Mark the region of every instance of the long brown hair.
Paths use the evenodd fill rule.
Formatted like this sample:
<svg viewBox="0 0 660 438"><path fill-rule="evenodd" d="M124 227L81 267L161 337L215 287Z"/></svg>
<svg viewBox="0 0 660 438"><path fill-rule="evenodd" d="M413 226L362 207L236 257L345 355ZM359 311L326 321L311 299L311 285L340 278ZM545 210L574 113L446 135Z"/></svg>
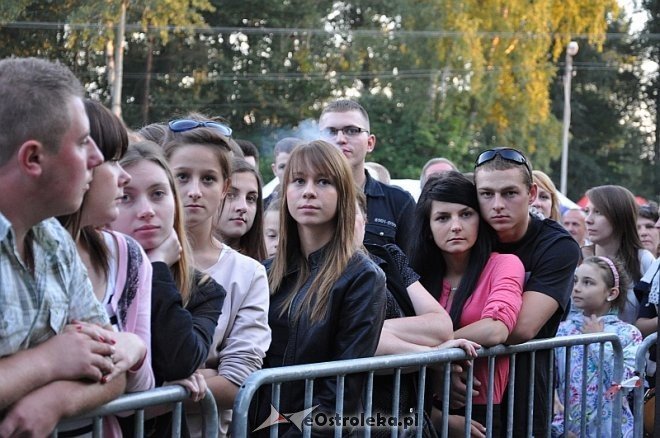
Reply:
<svg viewBox="0 0 660 438"><path fill-rule="evenodd" d="M325 255L318 274L310 286L300 308L300 312L293 317L298 318L303 313L307 313L312 321L319 321L325 316L331 289L346 268L355 251L353 243L356 209L356 189L349 164L338 149L326 142L318 140L296 147L291 154L283 178L282 185L283 195L280 200L280 245L269 274L269 285L272 294L278 291L286 274L291 266L300 266L294 288L289 292L280 311L281 316L286 314L289 310L294 297L310 275L310 267L300 247L300 237L298 233L298 225L289 212L286 194L286 188L291 182L294 174L304 169L308 171L312 170L329 178L338 192L337 211L335 217L336 231L327 245Z"/></svg>
<svg viewBox="0 0 660 438"><path fill-rule="evenodd" d="M192 261L192 253L186 232L185 226L184 213L176 182L161 147L157 144L151 141L145 140L130 145L124 157L120 160L120 164L127 170L141 161L148 161L155 164L165 172L174 200L175 206L174 229L177 234L182 249L179 259L171 268L177 287L180 292L184 306L189 302L193 290L194 276L194 269Z"/></svg>
<svg viewBox="0 0 660 438"><path fill-rule="evenodd" d="M604 215L612 227L613 233L620 243L618 252L615 256L621 260L628 274L635 282L639 281L642 275L638 251L643 248L637 229L637 222L638 208L633 194L626 188L616 185L603 185L588 190L586 195L597 210Z"/></svg>
<svg viewBox="0 0 660 438"><path fill-rule="evenodd" d="M266 250L263 232L263 201L262 182L259 174L256 169L243 159L235 157L231 163L232 171L231 175L239 173L250 173L255 177L258 189L258 196L256 204L256 214L252 226L244 235L239 238L237 243L233 249L256 260L261 261L266 258ZM216 233L222 241L222 230L216 227ZM226 198L221 207L222 211L227 204Z"/></svg>

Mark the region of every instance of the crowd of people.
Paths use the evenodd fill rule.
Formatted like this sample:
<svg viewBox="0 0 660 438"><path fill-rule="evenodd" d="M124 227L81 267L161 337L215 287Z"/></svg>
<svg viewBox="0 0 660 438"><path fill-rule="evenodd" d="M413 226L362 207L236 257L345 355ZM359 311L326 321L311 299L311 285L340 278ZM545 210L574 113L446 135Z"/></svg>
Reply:
<svg viewBox="0 0 660 438"><path fill-rule="evenodd" d="M617 334L623 344L626 376L633 376L635 352L643 337L658 330L660 226L657 204L639 205L625 187L606 185L589 189L587 208L562 210L554 183L519 150L503 147L482 151L466 173L445 158L431 158L421 173L421 195L416 202L408 192L371 175L365 157L377 147L367 111L356 101L340 99L326 105L320 115L318 140L280 139L274 147L272 170L280 185L264 198L257 146L235 138L226 120L195 113L132 131L99 102L85 98L80 81L63 65L36 58L13 58L0 60L0 123L0 293L0 436L46 436L57 426L61 436L84 436L92 430L92 421L68 420L124 394L178 383L191 394L185 405L184 430L189 436L200 436L203 422L198 405L209 389L218 406L220 436L229 434L232 406L240 385L257 369L459 347L475 358L477 348L573 334L608 332ZM545 436L551 423L553 436L579 435L581 419L586 416L588 436L594 436L597 420L612 417L612 402L606 398L602 410L596 403L613 382L611 366L597 367L598 350L574 349L568 374L564 368L566 349L517 355L514 374L506 357L496 358L491 389L487 359L475 359L473 387L467 388L467 363L452 367L450 410L444 413L440 381L429 378L429 388L418 388L416 372L401 375L398 407L392 404L392 375L377 375L373 393L374 413L405 415L415 408L421 391L429 395L424 427L426 435L448 419L451 434L464 434L467 394L472 393L470 436L486 436L488 394L492 394L492 437L504 433L508 417L513 417L513 436ZM363 413L365 374L347 375L343 391L345 415ZM338 391L335 377L315 380L312 405L332 416ZM151 437L169 436L173 421L166 408L147 409L145 431ZM279 412L303 411L305 383L281 385ZM104 419L105 436L132 436L133 419L124 415ZM256 429L270 414L270 387L261 390L249 414ZM581 412L582 360L588 360L589 410ZM621 436L632 434L632 412L624 398ZM535 387L533 401L527 391L507 392L510 379L517 388ZM297 428L280 424L280 433L297 436ZM619 436L603 421L602 436ZM564 386L570 385L570 400L564 400ZM314 437L329 431L313 426ZM556 379L549 372L555 360ZM527 409L534 406L530 425ZM555 400L546 397L555 388Z"/></svg>

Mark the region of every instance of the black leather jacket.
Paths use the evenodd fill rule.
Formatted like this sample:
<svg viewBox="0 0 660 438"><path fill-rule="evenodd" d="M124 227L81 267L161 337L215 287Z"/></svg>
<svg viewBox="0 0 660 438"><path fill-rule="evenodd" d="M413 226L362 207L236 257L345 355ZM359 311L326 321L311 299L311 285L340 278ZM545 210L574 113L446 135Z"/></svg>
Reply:
<svg viewBox="0 0 660 438"><path fill-rule="evenodd" d="M295 266L286 276L280 288L271 298L269 317L273 331L273 343L266 357L264 367L304 364L374 356L377 347L385 316L386 294L384 273L364 253L358 252L353 256L344 272L331 290L327 314L320 322L312 322L306 313L297 318L292 317L299 311L299 307L321 265L325 261L323 248L309 256L311 275L296 295L289 312L281 317L279 304L295 285L299 269ZM315 379L312 406L319 405L318 410L334 415L336 399L336 378ZM364 379L364 375L348 375L344 383L344 414L362 412L361 402ZM292 413L304 409L304 382L284 383L281 388L280 412ZM279 327L284 328L283 322L287 322L286 337L275 335ZM269 411L270 393L259 402ZM294 426L286 432L286 436L296 436L300 432ZM280 432L285 432L286 427L280 427ZM284 338L287 345L281 345ZM272 324L277 319L280 324ZM320 432L313 429L316 436ZM327 428L323 434L329 433Z"/></svg>

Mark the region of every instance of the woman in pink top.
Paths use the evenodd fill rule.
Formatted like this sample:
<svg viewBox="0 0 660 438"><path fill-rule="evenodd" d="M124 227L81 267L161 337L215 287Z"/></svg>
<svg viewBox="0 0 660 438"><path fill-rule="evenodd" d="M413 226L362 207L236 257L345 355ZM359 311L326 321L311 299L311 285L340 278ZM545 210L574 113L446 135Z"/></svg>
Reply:
<svg viewBox="0 0 660 438"><path fill-rule="evenodd" d="M418 232L413 243L412 267L421 277L420 282L440 303L449 313L454 326L454 337L469 339L487 348L504 342L515 325L521 307L524 278L524 268L517 256L492 252L494 237L492 229L480 218L476 188L472 182L459 172L450 171L429 180L425 185L417 205L415 223ZM485 357L475 361L474 378L481 383L477 394L473 396L472 427L483 433L486 422L488 363ZM508 381L509 365L507 358L498 358L495 363L495 375L493 385L493 436L498 436L500 427L498 410ZM451 416L450 425L462 426L465 419ZM460 400L453 399L450 405L458 407ZM456 413L460 415L464 412L464 407L459 409Z"/></svg>

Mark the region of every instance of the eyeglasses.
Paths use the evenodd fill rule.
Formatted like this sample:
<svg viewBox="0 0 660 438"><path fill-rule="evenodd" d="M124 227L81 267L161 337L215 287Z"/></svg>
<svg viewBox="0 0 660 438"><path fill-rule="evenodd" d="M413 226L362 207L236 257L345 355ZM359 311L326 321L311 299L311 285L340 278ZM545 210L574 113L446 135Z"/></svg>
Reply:
<svg viewBox="0 0 660 438"><path fill-rule="evenodd" d="M503 159L520 165L524 165L532 177L531 169L527 160L523 154L515 149L509 148L497 148L495 149L490 149L483 152L476 158L475 167L476 168L494 159L499 155Z"/></svg>
<svg viewBox="0 0 660 438"><path fill-rule="evenodd" d="M369 133L369 130L364 129L356 126L347 126L340 128L329 127L322 130L321 131L322 136L326 138L332 138L337 136L339 132L342 132L344 136L353 137L357 136L363 132Z"/></svg>
<svg viewBox="0 0 660 438"><path fill-rule="evenodd" d="M173 132L183 132L191 130L196 128L203 127L207 127L211 128L216 129L223 135L227 137L231 137L232 133L232 129L226 125L218 122L210 121L202 121L187 119L176 119L178 120L173 120L168 123L169 129Z"/></svg>

